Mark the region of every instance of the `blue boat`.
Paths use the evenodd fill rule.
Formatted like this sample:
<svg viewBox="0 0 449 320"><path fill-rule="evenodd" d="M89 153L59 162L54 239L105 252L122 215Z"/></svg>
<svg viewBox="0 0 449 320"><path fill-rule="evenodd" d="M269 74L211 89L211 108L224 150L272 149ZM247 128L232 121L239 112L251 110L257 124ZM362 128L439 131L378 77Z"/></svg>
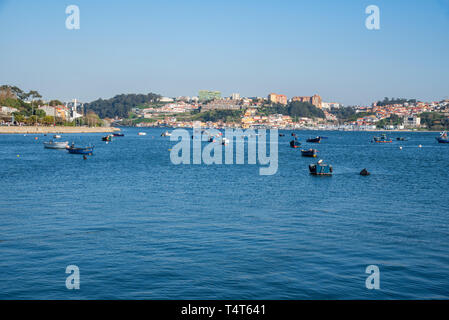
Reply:
<svg viewBox="0 0 449 320"><path fill-rule="evenodd" d="M318 175L331 176L333 171L333 169L331 165L325 164L324 165L323 160L319 160L316 164L310 164L309 167L310 174L314 175Z"/></svg>
<svg viewBox="0 0 449 320"><path fill-rule="evenodd" d="M310 138L306 140L307 142L312 143L320 143L320 142L322 138L323 137L318 136L314 138Z"/></svg>
<svg viewBox="0 0 449 320"><path fill-rule="evenodd" d="M76 154L91 155L93 152L94 146L88 147L83 147L85 148L80 147L76 147L72 144L68 149L67 147L68 152L72 154Z"/></svg>
<svg viewBox="0 0 449 320"><path fill-rule="evenodd" d="M446 132L445 131L441 133L440 137L436 137L436 139L438 142L439 143L449 143L449 139Z"/></svg>

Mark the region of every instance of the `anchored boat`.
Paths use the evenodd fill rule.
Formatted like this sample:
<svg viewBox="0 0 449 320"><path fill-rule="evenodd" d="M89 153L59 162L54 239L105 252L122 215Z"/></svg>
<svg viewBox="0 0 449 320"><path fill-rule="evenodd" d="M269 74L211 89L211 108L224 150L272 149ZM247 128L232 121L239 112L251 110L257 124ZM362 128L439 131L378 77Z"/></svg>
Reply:
<svg viewBox="0 0 449 320"><path fill-rule="evenodd" d="M387 138L387 135L382 133L380 137L373 137L373 141L377 143L392 143L392 139L391 138Z"/></svg>
<svg viewBox="0 0 449 320"><path fill-rule="evenodd" d="M116 137L122 137L125 135L122 133L113 133L113 136Z"/></svg>
<svg viewBox="0 0 449 320"><path fill-rule="evenodd" d="M73 143L71 146L67 148L68 152L72 154L76 154L91 155L93 152L94 146L86 147L75 147Z"/></svg>
<svg viewBox="0 0 449 320"><path fill-rule="evenodd" d="M331 176L333 171L333 169L331 165L325 164L324 165L323 160L319 160L316 164L310 164L309 167L310 174L314 175L318 175Z"/></svg>
<svg viewBox="0 0 449 320"><path fill-rule="evenodd" d="M111 134L108 135L103 137L102 136L102 141L112 141L112 139L113 135Z"/></svg>
<svg viewBox="0 0 449 320"><path fill-rule="evenodd" d="M440 134L440 137L436 137L436 139L438 142L439 143L449 143L449 139L447 135L446 131L445 131Z"/></svg>
<svg viewBox="0 0 449 320"><path fill-rule="evenodd" d="M290 147L293 148L298 148L302 145L301 144L296 138L294 140L290 141Z"/></svg>
<svg viewBox="0 0 449 320"><path fill-rule="evenodd" d="M164 137L171 136L171 133L167 131L164 132L160 135Z"/></svg>
<svg viewBox="0 0 449 320"><path fill-rule="evenodd" d="M319 152L315 149L310 149L308 150L301 150L301 155L305 157L315 157L317 156L317 152Z"/></svg>
<svg viewBox="0 0 449 320"><path fill-rule="evenodd" d="M66 149L68 147L68 143L67 141L63 142L58 142L51 140L48 142L44 142L44 148L51 149Z"/></svg>
<svg viewBox="0 0 449 320"><path fill-rule="evenodd" d="M323 137L318 136L314 138L310 138L306 140L307 142L312 143L320 143L322 138Z"/></svg>

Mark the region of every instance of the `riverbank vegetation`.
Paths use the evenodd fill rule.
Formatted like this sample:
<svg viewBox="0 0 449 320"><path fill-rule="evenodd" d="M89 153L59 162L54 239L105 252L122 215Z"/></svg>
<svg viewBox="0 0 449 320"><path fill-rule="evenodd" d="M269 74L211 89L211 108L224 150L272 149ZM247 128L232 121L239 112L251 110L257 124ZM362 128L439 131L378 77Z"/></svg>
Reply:
<svg viewBox="0 0 449 320"><path fill-rule="evenodd" d="M156 103L161 96L152 92L147 94L123 94L117 95L112 98L105 100L101 98L85 105L86 109L94 112L99 115L100 118L128 118L130 113L131 109L138 107L142 107L152 103Z"/></svg>

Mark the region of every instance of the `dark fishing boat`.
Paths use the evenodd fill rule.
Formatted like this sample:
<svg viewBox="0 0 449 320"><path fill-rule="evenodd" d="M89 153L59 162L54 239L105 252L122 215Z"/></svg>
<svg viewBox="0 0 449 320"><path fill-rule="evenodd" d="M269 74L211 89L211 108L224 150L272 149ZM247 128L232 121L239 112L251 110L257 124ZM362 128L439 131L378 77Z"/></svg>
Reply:
<svg viewBox="0 0 449 320"><path fill-rule="evenodd" d="M440 135L440 137L436 137L436 139L438 142L439 143L449 143L449 139L446 132L442 132Z"/></svg>
<svg viewBox="0 0 449 320"><path fill-rule="evenodd" d="M290 141L290 147L293 148L298 148L302 145L301 144L297 139L293 139L295 140Z"/></svg>
<svg viewBox="0 0 449 320"><path fill-rule="evenodd" d="M325 164L324 165L323 160L319 160L316 164L310 164L309 167L310 174L315 175L331 176L333 171L333 169L331 165Z"/></svg>
<svg viewBox="0 0 449 320"><path fill-rule="evenodd" d="M377 143L392 143L392 139L391 138L387 138L387 135L382 133L380 137L373 137L373 141Z"/></svg>
<svg viewBox="0 0 449 320"><path fill-rule="evenodd" d="M282 133L281 134L280 132L279 137L284 137L286 135Z"/></svg>
<svg viewBox="0 0 449 320"><path fill-rule="evenodd" d="M113 136L116 137L122 137L125 135L122 133L113 133Z"/></svg>
<svg viewBox="0 0 449 320"><path fill-rule="evenodd" d="M310 149L308 150L301 150L301 155L304 157L315 157L317 156L317 152L319 152L315 149Z"/></svg>
<svg viewBox="0 0 449 320"><path fill-rule="evenodd" d="M111 135L109 135L102 137L102 141L112 141L112 136L114 135L109 134Z"/></svg>
<svg viewBox="0 0 449 320"><path fill-rule="evenodd" d="M91 155L93 152L94 146L88 147L76 147L72 144L71 146L67 148L68 152L72 154L78 154Z"/></svg>
<svg viewBox="0 0 449 320"><path fill-rule="evenodd" d="M323 137L318 136L314 138L310 138L306 140L307 142L312 143L320 143L322 138Z"/></svg>
<svg viewBox="0 0 449 320"><path fill-rule="evenodd" d="M408 139L404 137L397 137L396 140L399 141L408 141Z"/></svg>

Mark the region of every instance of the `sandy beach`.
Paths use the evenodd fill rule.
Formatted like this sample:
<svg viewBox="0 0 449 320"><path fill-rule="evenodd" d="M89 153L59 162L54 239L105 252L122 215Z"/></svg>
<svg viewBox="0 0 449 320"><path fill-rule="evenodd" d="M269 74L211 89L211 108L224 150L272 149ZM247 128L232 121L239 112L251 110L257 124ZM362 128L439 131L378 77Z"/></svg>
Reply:
<svg viewBox="0 0 449 320"><path fill-rule="evenodd" d="M49 127L43 126L0 126L0 134L35 134L58 133L109 133L119 131L121 130L119 128L109 127L80 127L58 126L47 126Z"/></svg>

